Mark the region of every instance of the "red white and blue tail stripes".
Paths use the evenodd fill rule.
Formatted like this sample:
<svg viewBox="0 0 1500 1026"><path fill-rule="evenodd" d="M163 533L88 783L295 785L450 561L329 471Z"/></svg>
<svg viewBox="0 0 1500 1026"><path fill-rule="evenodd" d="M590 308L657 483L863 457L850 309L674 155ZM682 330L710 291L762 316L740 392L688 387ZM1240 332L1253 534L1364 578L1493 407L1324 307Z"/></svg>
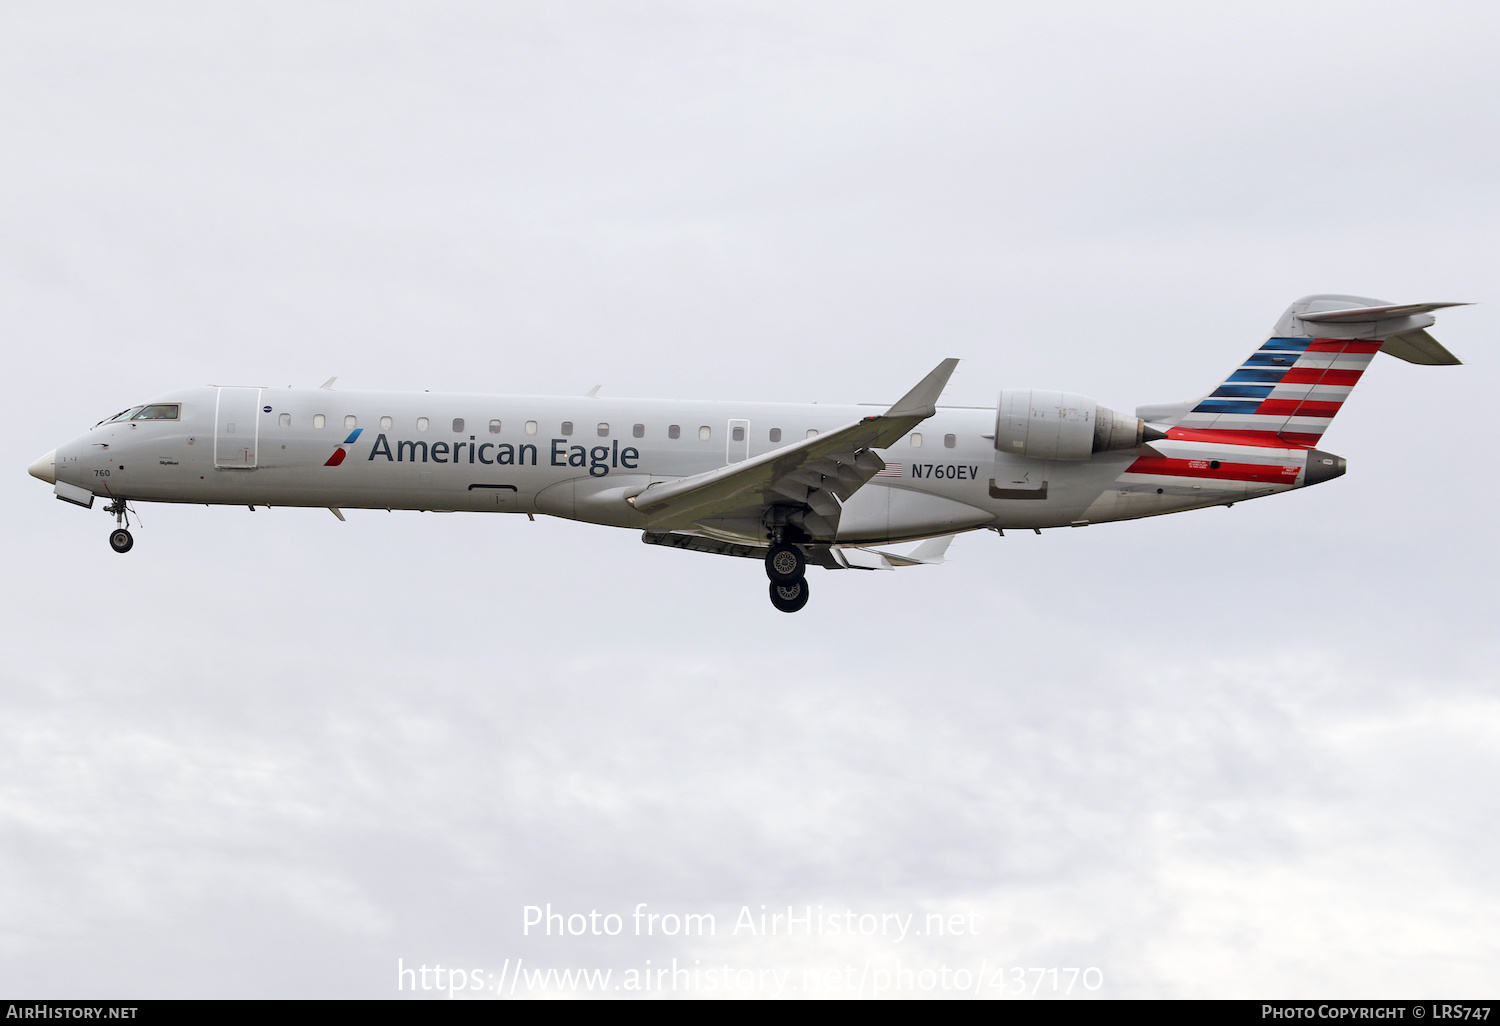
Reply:
<svg viewBox="0 0 1500 1026"><path fill-rule="evenodd" d="M1218 437L1245 445L1315 446L1377 352L1381 350L1381 341L1273 337L1187 414L1170 434L1174 437Z"/></svg>

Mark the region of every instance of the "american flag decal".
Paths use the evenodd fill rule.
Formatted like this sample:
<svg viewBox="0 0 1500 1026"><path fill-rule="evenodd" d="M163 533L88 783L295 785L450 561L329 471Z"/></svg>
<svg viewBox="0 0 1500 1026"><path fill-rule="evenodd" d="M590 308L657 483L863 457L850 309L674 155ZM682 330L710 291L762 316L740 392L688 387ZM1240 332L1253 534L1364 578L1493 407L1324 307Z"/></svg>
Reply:
<svg viewBox="0 0 1500 1026"><path fill-rule="evenodd" d="M875 477L892 477L899 478L903 476L903 463L887 462L884 469L876 473Z"/></svg>

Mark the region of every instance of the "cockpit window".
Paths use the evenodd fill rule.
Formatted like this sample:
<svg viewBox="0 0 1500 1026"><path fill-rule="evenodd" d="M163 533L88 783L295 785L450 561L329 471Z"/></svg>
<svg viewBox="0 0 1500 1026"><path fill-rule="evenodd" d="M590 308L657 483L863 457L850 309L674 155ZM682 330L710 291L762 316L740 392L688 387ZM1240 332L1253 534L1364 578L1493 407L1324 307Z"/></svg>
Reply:
<svg viewBox="0 0 1500 1026"><path fill-rule="evenodd" d="M135 420L175 420L179 419L180 404L155 404L143 407L130 419Z"/></svg>
<svg viewBox="0 0 1500 1026"><path fill-rule="evenodd" d="M145 406L135 406L119 413L101 422L114 422L127 421L143 410Z"/></svg>

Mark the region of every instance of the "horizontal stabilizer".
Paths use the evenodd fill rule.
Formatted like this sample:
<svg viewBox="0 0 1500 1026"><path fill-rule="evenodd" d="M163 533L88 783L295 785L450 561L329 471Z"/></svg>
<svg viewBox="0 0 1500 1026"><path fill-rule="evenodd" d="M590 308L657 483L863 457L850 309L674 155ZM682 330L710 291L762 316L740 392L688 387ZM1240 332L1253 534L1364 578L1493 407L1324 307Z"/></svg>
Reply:
<svg viewBox="0 0 1500 1026"><path fill-rule="evenodd" d="M1388 320L1429 313L1439 309L1472 304L1461 302L1436 302L1347 308L1303 313L1298 316L1300 320L1312 323L1334 323Z"/></svg>
<svg viewBox="0 0 1500 1026"><path fill-rule="evenodd" d="M1443 346L1425 330L1418 329L1387 338L1382 345L1381 351L1410 363L1422 365L1461 365L1461 361Z"/></svg>
<svg viewBox="0 0 1500 1026"><path fill-rule="evenodd" d="M1173 404L1139 407L1136 415L1149 422L1170 425L1169 437L1182 438L1207 432L1245 444L1308 447L1317 445L1379 351L1420 365L1457 365L1462 362L1424 330L1435 323L1434 311L1472 304L1453 302L1398 304L1370 297L1320 293L1295 300L1276 323L1269 337L1209 393L1192 402L1186 412Z"/></svg>

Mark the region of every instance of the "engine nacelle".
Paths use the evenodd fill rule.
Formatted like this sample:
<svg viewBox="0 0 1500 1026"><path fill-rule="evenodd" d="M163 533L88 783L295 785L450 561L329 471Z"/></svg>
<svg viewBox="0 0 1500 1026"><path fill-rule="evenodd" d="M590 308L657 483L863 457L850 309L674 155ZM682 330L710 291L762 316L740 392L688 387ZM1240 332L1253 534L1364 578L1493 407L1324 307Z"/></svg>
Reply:
<svg viewBox="0 0 1500 1026"><path fill-rule="evenodd" d="M1008 389L1000 393L994 445L998 451L1022 456L1061 460L1083 460L1098 452L1129 449L1164 435L1133 416L1128 417L1102 406L1086 396L1038 389Z"/></svg>

